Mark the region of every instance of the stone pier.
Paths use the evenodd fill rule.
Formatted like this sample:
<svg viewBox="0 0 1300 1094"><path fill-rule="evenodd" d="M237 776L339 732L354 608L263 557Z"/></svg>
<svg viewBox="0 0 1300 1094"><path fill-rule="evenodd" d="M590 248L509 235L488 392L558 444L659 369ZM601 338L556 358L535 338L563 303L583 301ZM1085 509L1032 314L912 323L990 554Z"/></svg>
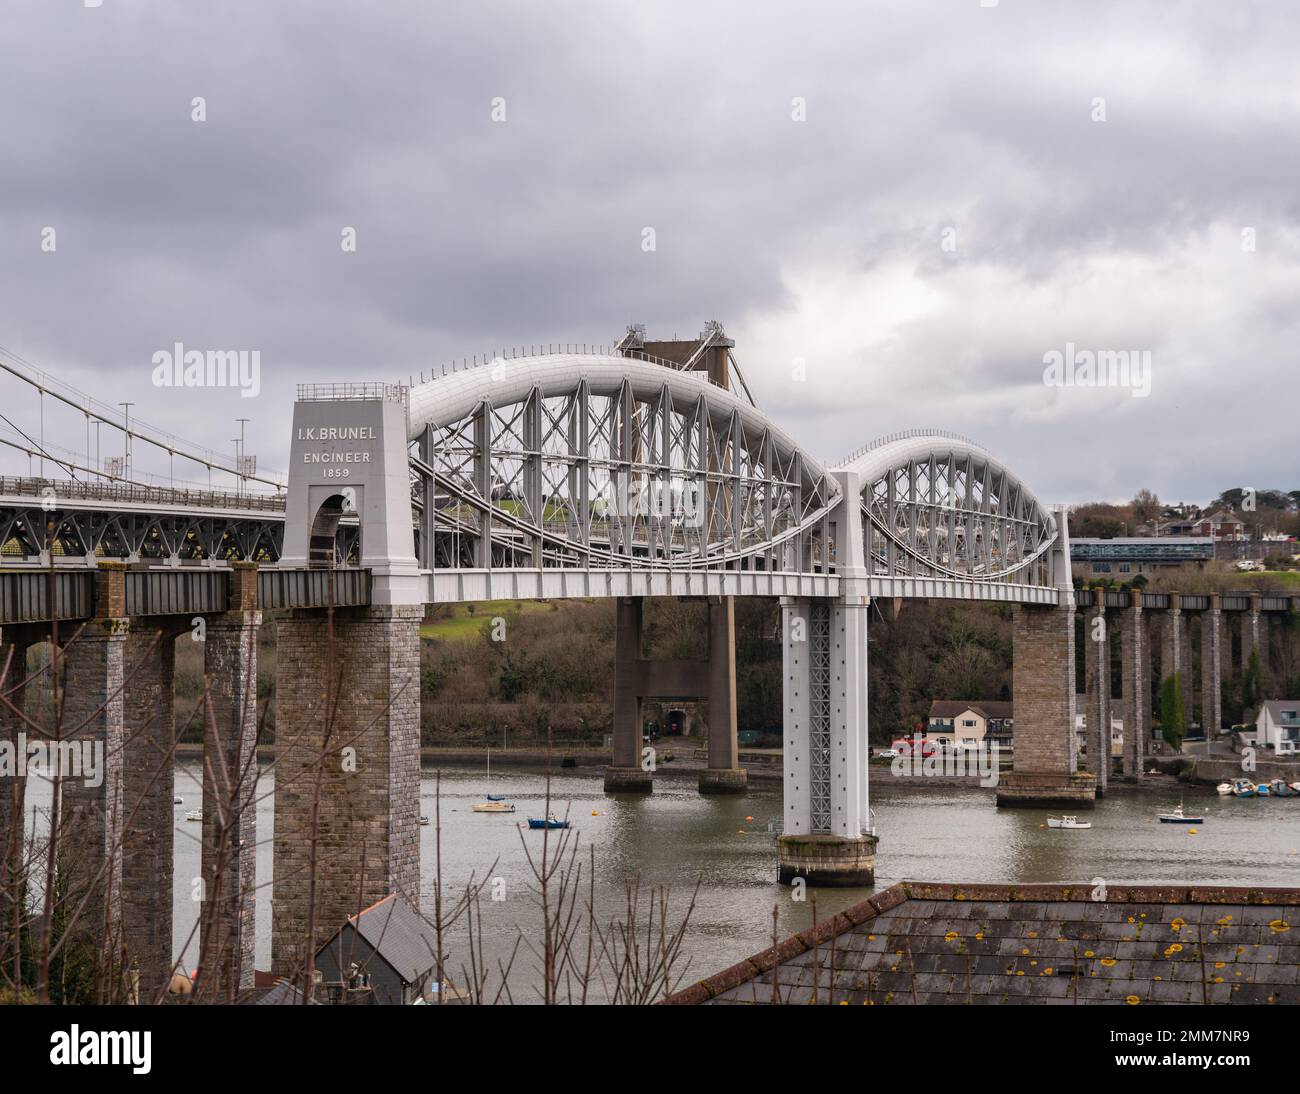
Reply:
<svg viewBox="0 0 1300 1094"><path fill-rule="evenodd" d="M1013 628L1013 698L1015 705L1015 739L1013 772L1001 777L995 794L998 806L1035 806L1090 807L1095 801L1095 778L1078 770L1075 723L1074 606L1070 597L1062 607L1015 606Z"/></svg>
<svg viewBox="0 0 1300 1094"><path fill-rule="evenodd" d="M1148 639L1139 590L1132 589L1130 606L1122 611L1121 650L1121 672L1123 712L1123 772L1126 777L1141 777L1144 770L1147 738L1149 734L1149 692L1150 670Z"/></svg>
<svg viewBox="0 0 1300 1094"><path fill-rule="evenodd" d="M262 614L257 610L256 564L235 562L229 612L207 619L204 654L208 701L203 724L204 758L202 876L203 901L199 926L199 991L227 999L254 986L256 858L257 738L257 636Z"/></svg>
<svg viewBox="0 0 1300 1094"><path fill-rule="evenodd" d="M61 653L66 665L62 695L62 724L58 731L61 740L90 743L100 756L100 779L65 778L58 786L59 840L57 863L69 933L104 953L118 953L123 942L122 883L123 765L126 732L124 705L125 654L129 624L122 616L105 614L84 624ZM101 563L98 581L101 589L108 584L121 585L120 565ZM122 611L120 598L114 596L111 601L99 600L101 611Z"/></svg>
<svg viewBox="0 0 1300 1094"><path fill-rule="evenodd" d="M1221 666L1222 662L1222 623L1220 594L1213 592L1210 596L1210 608L1200 614L1201 668L1201 724L1209 741L1222 726Z"/></svg>
<svg viewBox="0 0 1300 1094"><path fill-rule="evenodd" d="M1261 642L1262 633L1261 626L1261 594L1251 593L1249 599L1249 610L1240 616L1240 636L1241 673L1245 673L1252 653L1257 653L1259 659L1261 688L1263 687L1267 660L1266 649Z"/></svg>
<svg viewBox="0 0 1300 1094"><path fill-rule="evenodd" d="M0 981L12 973L13 941L18 937L20 920L26 891L23 863L25 854L24 823L26 777L0 777L0 961L6 966L0 973ZM0 688L0 740L8 742L16 749L19 733L27 731L24 723L27 653L33 638L28 628L20 626L5 626L0 636L0 673L4 674Z"/></svg>
<svg viewBox="0 0 1300 1094"><path fill-rule="evenodd" d="M285 976L301 970L320 944L349 917L395 890L419 905L419 727L420 723L419 630L421 606L393 606L334 610L332 622L320 611L290 613L277 622L276 740L274 870L272 902L272 972Z"/></svg>
<svg viewBox="0 0 1300 1094"><path fill-rule="evenodd" d="M1086 613L1084 621L1085 667L1085 721L1087 733L1088 767L1094 778L1095 792L1100 796L1106 792L1111 765L1111 666L1108 622L1105 610L1104 591L1098 590L1094 607Z"/></svg>
<svg viewBox="0 0 1300 1094"><path fill-rule="evenodd" d="M140 1002L150 1003L165 993L172 972L174 848L174 703L175 640L179 624L173 620L136 620L126 634L124 650L123 743L121 766L122 794L122 936L126 954L137 979ZM75 642L67 653L74 663L81 655Z"/></svg>
<svg viewBox="0 0 1300 1094"><path fill-rule="evenodd" d="M1189 688L1186 657L1185 624L1180 604L1179 593L1170 593L1170 607L1161 614L1161 643L1160 676L1161 694L1157 697L1156 710L1160 712L1163 699L1163 688L1170 679L1176 677L1184 707Z"/></svg>

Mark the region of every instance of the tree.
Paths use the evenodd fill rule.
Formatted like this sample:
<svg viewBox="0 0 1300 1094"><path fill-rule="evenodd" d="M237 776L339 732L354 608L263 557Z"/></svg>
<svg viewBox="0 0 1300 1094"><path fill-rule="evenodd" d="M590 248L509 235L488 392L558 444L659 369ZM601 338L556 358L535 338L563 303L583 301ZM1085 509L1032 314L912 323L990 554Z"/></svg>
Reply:
<svg viewBox="0 0 1300 1094"><path fill-rule="evenodd" d="M1113 538L1121 534L1124 521L1123 511L1116 506L1104 503L1087 503L1076 506L1071 510L1069 518L1071 535L1082 538Z"/></svg>
<svg viewBox="0 0 1300 1094"><path fill-rule="evenodd" d="M1134 519L1138 524L1146 524L1158 519L1163 509L1160 500L1156 494L1147 488L1141 488L1130 503Z"/></svg>
<svg viewBox="0 0 1300 1094"><path fill-rule="evenodd" d="M1175 672L1162 682L1160 692L1160 717L1162 738L1174 749L1180 749L1186 729L1184 704L1179 674Z"/></svg>

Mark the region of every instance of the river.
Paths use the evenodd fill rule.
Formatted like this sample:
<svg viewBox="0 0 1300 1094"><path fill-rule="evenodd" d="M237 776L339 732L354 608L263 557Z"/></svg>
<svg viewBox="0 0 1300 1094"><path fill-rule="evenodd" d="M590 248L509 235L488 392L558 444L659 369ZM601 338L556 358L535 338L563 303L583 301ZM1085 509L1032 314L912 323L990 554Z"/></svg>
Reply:
<svg viewBox="0 0 1300 1094"><path fill-rule="evenodd" d="M1168 790L1115 790L1088 815L1091 831L1047 830L1044 810L996 810L990 789L900 786L879 780L872 788L872 805L880 841L876 865L879 888L903 879L962 882L1184 883L1300 886L1300 799L1221 799L1211 791L1189 789L1185 804L1207 818L1194 828L1156 823L1156 810L1176 803ZM701 797L692 778L661 777L652 796L606 798L599 769L562 772L552 778L553 812L571 817L584 869L594 848L598 916L604 923L623 913L625 879L639 874L646 897L650 886L669 886L675 920L683 911L698 878L700 886L678 966L688 982L724 968L770 944L774 905L782 937L812 923L813 904L792 901L790 889L776 885L772 831L782 813L779 783L759 783L738 797ZM544 777L508 768L493 773L491 792L508 795L519 807L515 815L474 814L471 806L490 790L482 771L443 769L441 780L443 878L448 894L490 870L497 901L486 892L481 906L484 947L491 962L508 957L518 929L534 940L540 935L540 914L533 902L525 844L539 853L543 832L518 829L519 821L543 812ZM174 932L176 954L191 968L198 957L192 884L199 868L198 824L184 819L201 801L198 764L182 764L176 770L176 850ZM269 968L271 840L274 819L270 775L264 774L259 808L257 966ZM422 898L427 915L434 899L436 826L421 826ZM531 1002L538 979L534 955L521 950L510 977L515 1000ZM871 894L869 889L811 890L822 918ZM422 813L435 816L435 772L425 768L421 782ZM461 928L452 929L450 972L454 978L467 953ZM48 805L48 784L32 779L28 809Z"/></svg>

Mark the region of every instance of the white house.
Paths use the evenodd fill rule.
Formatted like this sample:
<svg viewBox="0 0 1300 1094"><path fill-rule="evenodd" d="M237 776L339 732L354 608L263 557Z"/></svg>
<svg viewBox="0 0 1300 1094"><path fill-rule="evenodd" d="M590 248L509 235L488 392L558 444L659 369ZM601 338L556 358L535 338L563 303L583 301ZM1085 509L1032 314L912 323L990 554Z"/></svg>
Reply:
<svg viewBox="0 0 1300 1094"><path fill-rule="evenodd" d="M995 743L1004 748L1011 747L1013 730L1013 704L1009 701L959 701L933 700L929 712L927 734L927 742L936 746L953 745L968 748Z"/></svg>
<svg viewBox="0 0 1300 1094"><path fill-rule="evenodd" d="M1112 756L1121 756L1123 752L1123 718L1112 716L1111 720L1110 749ZM1086 747L1087 718L1085 713L1076 712L1075 719L1076 734L1078 745L1082 748Z"/></svg>
<svg viewBox="0 0 1300 1094"><path fill-rule="evenodd" d="M1277 754L1300 755L1300 699L1267 701L1263 703L1257 716L1252 742L1257 746L1272 747Z"/></svg>

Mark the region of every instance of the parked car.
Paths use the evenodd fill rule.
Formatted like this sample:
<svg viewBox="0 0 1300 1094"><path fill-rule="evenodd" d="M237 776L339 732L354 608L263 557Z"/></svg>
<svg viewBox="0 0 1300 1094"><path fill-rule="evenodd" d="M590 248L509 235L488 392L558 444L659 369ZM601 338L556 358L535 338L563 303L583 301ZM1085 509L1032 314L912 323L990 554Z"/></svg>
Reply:
<svg viewBox="0 0 1300 1094"><path fill-rule="evenodd" d="M881 750L877 752L877 758L886 759L892 759L897 758L903 754L897 748L890 747Z"/></svg>

